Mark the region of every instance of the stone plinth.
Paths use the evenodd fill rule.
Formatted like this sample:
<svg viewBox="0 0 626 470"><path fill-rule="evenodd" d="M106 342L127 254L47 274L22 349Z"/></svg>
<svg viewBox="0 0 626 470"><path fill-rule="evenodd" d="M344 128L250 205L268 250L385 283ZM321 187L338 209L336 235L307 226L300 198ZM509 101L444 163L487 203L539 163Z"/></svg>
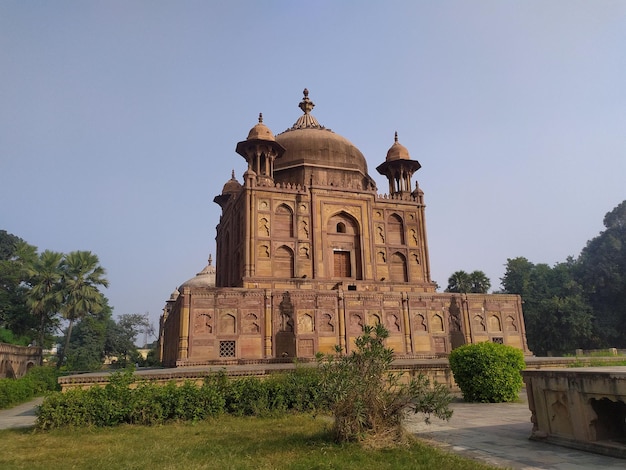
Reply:
<svg viewBox="0 0 626 470"><path fill-rule="evenodd" d="M618 457L626 459L626 367L586 367L582 368L526 370L522 372L527 390L529 407L532 414L531 420L533 424L531 439Z"/></svg>

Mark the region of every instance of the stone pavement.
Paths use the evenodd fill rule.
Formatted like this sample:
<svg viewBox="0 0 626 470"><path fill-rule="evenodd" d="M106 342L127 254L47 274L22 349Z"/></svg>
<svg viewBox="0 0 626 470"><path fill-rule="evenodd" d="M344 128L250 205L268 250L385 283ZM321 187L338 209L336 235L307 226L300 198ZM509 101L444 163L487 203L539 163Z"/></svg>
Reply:
<svg viewBox="0 0 626 470"><path fill-rule="evenodd" d="M406 424L407 430L422 439L445 450L499 467L520 470L626 470L626 460L619 459L528 440L531 431L530 414L523 392L518 403L483 404L475 404L458 401L453 403L454 415L448 422L432 418L430 424L425 424L421 415L410 416ZM35 409L44 399L38 398L32 401L7 410L0 410L0 429L22 428L35 426Z"/></svg>
<svg viewBox="0 0 626 470"><path fill-rule="evenodd" d="M626 469L626 460L610 457L529 440L532 428L531 417L524 391L520 396L520 402L514 403L482 404L458 402L451 403L454 413L450 421L446 422L433 417L430 424L423 423L423 415L410 416L406 426L408 431L420 438L442 449L501 468L510 468L518 470L609 470Z"/></svg>
<svg viewBox="0 0 626 470"><path fill-rule="evenodd" d="M38 397L29 402L22 404L10 409L0 410L0 429L9 429L31 427L35 425L36 419L36 408L43 402L43 397Z"/></svg>

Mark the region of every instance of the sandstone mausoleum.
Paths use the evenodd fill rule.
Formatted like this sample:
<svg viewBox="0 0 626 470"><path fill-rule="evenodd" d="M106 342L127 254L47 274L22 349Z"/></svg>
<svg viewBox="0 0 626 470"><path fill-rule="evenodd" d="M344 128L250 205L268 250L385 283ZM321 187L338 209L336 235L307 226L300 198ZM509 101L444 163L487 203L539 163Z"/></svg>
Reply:
<svg viewBox="0 0 626 470"><path fill-rule="evenodd" d="M300 107L303 113L290 129L276 135L264 124L261 116L244 141L237 143L236 151L248 164L241 182L233 175L214 200L222 209L216 236L216 267L211 263L196 276L180 285L166 303L160 324L160 353L163 366L173 367L224 363L276 361L313 358L318 352L331 352L337 344L349 353L364 324L383 323L391 333L387 343L399 357L424 358L443 356L459 345L483 341L500 342L528 352L520 296L512 295L438 293L431 278L423 191L411 181L421 165L396 138L377 170L389 180L388 193L381 195L369 173L365 157L350 141L319 124L311 112L314 106L306 89Z"/></svg>

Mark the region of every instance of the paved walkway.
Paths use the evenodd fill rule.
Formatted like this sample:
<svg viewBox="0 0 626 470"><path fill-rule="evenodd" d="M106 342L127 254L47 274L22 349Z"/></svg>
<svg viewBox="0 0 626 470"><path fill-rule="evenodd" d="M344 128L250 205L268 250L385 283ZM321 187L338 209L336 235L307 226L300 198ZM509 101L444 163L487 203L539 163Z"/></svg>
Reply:
<svg viewBox="0 0 626 470"><path fill-rule="evenodd" d="M36 408L43 402L43 397L38 397L29 402L22 404L10 409L0 410L0 429L8 429L30 427L34 426L36 421Z"/></svg>
<svg viewBox="0 0 626 470"><path fill-rule="evenodd" d="M432 417L430 425L423 422L423 417L419 415L412 416L407 424L408 430L417 436L445 450L452 452L502 468L510 468L520 470L609 470L626 469L626 460L610 457L529 440L532 428L526 397L524 392L519 403L479 404L456 402L451 405L454 410L453 418L447 422Z"/></svg>
<svg viewBox="0 0 626 470"><path fill-rule="evenodd" d="M447 422L432 418L430 424L425 424L421 415L411 416L407 423L408 430L417 436L445 450L452 452L502 468L510 468L518 470L626 470L626 460L609 457L528 440L531 430L530 413L523 393L519 403L483 404L475 404L460 402L453 403L454 414L451 420ZM22 428L35 426L35 409L44 399L38 398L32 401L7 410L0 410L0 429Z"/></svg>

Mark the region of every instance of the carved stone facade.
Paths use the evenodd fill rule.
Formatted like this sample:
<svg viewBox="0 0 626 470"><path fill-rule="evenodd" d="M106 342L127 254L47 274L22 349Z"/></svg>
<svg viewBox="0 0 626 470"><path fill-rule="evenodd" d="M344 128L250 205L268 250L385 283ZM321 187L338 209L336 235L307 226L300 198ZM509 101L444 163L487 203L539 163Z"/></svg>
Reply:
<svg viewBox="0 0 626 470"><path fill-rule="evenodd" d="M38 347L27 347L8 344L4 343L0 343L0 378L19 378L25 375L28 370L32 367L41 364L42 358L42 350Z"/></svg>
<svg viewBox="0 0 626 470"><path fill-rule="evenodd" d="M421 166L396 139L377 171L389 178L389 195L379 195L362 153L344 138L321 126L310 113L313 107L306 90L300 106L304 113L292 127L276 137L261 121L251 129L247 139L237 144L236 151L249 163L241 184L233 175L215 200L223 209L217 231L215 282L202 284L197 277L183 284L167 303L161 323L162 360L167 367L235 360L264 360L280 358L311 358L318 352L331 352L337 343L349 351L364 324L384 323L390 332L389 345L402 356L431 356L448 353L453 347L470 342L490 340L510 344L527 351L520 297L514 296L439 294L431 280L424 210L424 196L417 184L412 188L411 177Z"/></svg>

